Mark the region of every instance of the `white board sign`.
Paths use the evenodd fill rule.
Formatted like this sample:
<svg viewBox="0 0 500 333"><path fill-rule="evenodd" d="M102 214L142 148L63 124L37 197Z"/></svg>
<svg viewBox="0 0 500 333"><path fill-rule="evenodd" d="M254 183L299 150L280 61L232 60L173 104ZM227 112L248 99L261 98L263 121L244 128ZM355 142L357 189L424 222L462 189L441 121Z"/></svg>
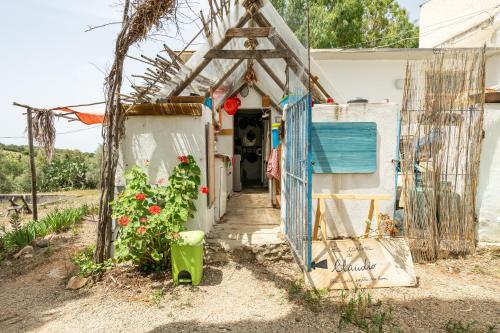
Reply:
<svg viewBox="0 0 500 333"><path fill-rule="evenodd" d="M305 280L311 286L318 289L326 288L335 289L368 288L404 286L415 286L416 278L410 250L407 241L402 238L382 238L380 239L352 239L333 241L313 241L312 246L312 271L305 273Z"/></svg>

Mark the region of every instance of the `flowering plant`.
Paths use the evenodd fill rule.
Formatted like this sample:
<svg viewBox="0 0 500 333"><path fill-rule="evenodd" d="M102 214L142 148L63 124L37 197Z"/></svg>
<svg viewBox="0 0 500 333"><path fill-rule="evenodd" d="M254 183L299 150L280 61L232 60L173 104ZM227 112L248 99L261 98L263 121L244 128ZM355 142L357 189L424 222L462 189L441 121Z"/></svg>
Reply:
<svg viewBox="0 0 500 333"><path fill-rule="evenodd" d="M120 227L119 239L115 242L117 257L131 261L145 269L163 269L168 263L170 246L178 237L179 232L185 230L185 224L193 215L196 210L194 203L198 196L200 181L200 169L191 155L179 157L179 164L175 167L166 184L163 181L155 185L151 185L146 174L140 167L136 166L129 170L125 176L127 184L124 191L120 193L112 204L113 215Z"/></svg>

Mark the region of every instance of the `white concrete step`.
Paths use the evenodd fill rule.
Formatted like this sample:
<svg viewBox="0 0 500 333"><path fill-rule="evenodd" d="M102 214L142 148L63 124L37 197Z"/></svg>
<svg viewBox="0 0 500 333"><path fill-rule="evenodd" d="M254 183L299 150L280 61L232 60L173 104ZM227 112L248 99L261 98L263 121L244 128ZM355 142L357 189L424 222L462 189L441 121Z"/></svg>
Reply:
<svg viewBox="0 0 500 333"><path fill-rule="evenodd" d="M240 249L244 247L260 246L267 245L272 245L285 243L286 242L278 237L273 238L269 238L264 240L260 239L242 239L238 240L230 239L207 239L208 244L217 244L223 247L224 249L229 250Z"/></svg>

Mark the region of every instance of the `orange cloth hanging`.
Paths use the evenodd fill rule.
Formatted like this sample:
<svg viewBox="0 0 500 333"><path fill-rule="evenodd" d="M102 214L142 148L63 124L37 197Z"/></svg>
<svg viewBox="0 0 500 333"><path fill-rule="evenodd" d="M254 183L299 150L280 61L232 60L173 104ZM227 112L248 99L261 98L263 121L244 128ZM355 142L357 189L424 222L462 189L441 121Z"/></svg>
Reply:
<svg viewBox="0 0 500 333"><path fill-rule="evenodd" d="M58 110L66 112L75 114L80 121L86 125L101 124L104 122L104 115L99 115L87 113L79 112L76 111L65 107L61 107L59 108L55 108L51 110Z"/></svg>

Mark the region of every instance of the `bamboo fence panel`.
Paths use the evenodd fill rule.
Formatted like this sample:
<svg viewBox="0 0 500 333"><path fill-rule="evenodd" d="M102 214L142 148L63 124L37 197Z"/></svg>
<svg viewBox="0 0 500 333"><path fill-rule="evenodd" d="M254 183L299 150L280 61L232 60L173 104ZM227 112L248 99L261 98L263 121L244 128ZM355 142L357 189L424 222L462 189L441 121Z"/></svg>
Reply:
<svg viewBox="0 0 500 333"><path fill-rule="evenodd" d="M408 62L402 109L401 134L401 170L404 180L402 189L405 212L404 231L410 241L413 257L416 261L433 261L440 257L463 255L474 251L476 242L476 223L475 208L481 146L484 100L484 84L485 56L484 49L438 50L431 58L421 61Z"/></svg>

